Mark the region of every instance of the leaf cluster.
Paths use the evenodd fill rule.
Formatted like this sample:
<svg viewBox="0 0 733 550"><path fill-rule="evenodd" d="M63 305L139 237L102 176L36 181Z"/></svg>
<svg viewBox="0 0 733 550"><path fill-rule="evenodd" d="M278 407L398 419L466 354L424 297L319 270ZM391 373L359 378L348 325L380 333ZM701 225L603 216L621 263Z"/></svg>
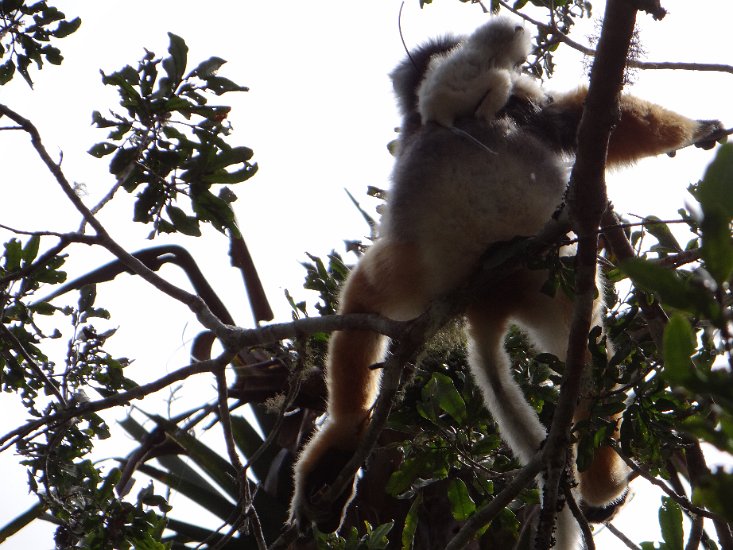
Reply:
<svg viewBox="0 0 733 550"><path fill-rule="evenodd" d="M24 0L1 0L0 5L0 60L5 59L0 65L0 85L7 84L14 76L17 70L29 86L33 85L29 69L33 62L40 71L44 62L54 65L62 64L63 57L59 48L52 44L53 40L67 37L76 31L81 25L81 18L67 19L65 14L44 0L31 3Z"/></svg>
<svg viewBox="0 0 733 550"><path fill-rule="evenodd" d="M167 56L158 58L148 50L136 68L129 66L110 74L102 74L104 83L117 89L124 112L93 113L93 123L99 128L109 129L108 140L95 144L88 152L98 158L111 155L109 170L127 192L136 192L133 221L153 224L153 234L178 232L194 236L201 235L200 222L211 223L218 231L230 230L238 234L231 204L237 198L228 185L243 182L255 174L258 165L251 162L253 151L247 147L230 145L226 138L232 132L227 120L230 106L210 104L211 97L248 90L217 73L226 61L213 56L187 72L188 48L183 39L169 32L170 43ZM188 210L181 203L182 197L188 198ZM220 186L218 193L214 193L213 186Z"/></svg>

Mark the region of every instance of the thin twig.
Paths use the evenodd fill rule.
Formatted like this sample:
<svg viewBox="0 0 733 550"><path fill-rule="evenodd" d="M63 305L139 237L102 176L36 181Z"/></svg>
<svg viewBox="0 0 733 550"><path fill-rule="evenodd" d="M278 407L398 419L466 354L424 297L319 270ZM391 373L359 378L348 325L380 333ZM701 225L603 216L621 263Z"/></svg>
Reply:
<svg viewBox="0 0 733 550"><path fill-rule="evenodd" d="M641 548L634 544L625 534L615 527L612 523L609 522L604 524L606 528L629 548L632 550L641 550Z"/></svg>
<svg viewBox="0 0 733 550"><path fill-rule="evenodd" d="M305 369L305 359L307 356L304 349L298 355L298 365L294 374L288 377L288 392L279 409L277 417L265 440L252 455L248 457L247 462L244 467L245 474L248 469L263 455L276 440L278 436L286 414L299 394Z"/></svg>
<svg viewBox="0 0 733 550"><path fill-rule="evenodd" d="M142 398L167 387L176 382L186 379L193 375L212 371L223 364L228 364L232 357L232 353L225 353L214 359L196 362L172 372L148 384L142 385L97 401L91 401L80 404L76 407L29 422L7 433L0 438L0 452L5 450L16 442L46 425L51 425L65 422L73 418L97 412L128 403L133 400Z"/></svg>
<svg viewBox="0 0 733 550"><path fill-rule="evenodd" d="M632 59L628 61L628 66L645 70L682 70L704 72L720 72L733 74L733 66L724 64L685 62L667 62L641 61ZM587 56L594 57L597 55L597 50L581 44L559 30L556 26L547 24L537 20L514 8L509 4L503 0L499 0L499 4L504 8L559 40L577 51Z"/></svg>
<svg viewBox="0 0 733 550"><path fill-rule="evenodd" d="M657 478L644 467L637 463L627 456L623 452L613 440L608 443L616 452L619 456L628 466L642 477L654 485L658 487L666 494L686 510L693 514L719 521L725 521L719 515L702 508L693 505L686 496L680 495L673 490L665 483Z"/></svg>

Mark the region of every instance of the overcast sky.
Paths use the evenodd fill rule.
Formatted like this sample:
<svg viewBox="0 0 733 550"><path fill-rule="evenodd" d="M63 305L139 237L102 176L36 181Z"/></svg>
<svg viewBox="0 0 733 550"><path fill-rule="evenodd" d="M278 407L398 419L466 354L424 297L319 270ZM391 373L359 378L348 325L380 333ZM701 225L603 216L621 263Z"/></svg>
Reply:
<svg viewBox="0 0 733 550"><path fill-rule="evenodd" d="M69 179L85 184L91 203L112 185L105 164L84 152L106 134L90 127L91 111L115 108L116 92L101 85L99 69L110 72L138 61L145 47L162 56L168 46L167 30L180 35L188 42L190 67L215 54L230 61L219 73L249 87L251 92L223 97L232 103L233 143L254 148L259 174L235 188L239 198L235 206L243 232L279 320L288 320L289 309L282 295L285 287L300 298L305 251L323 255L333 248L340 250L342 240L365 237L369 231L343 190L347 189L368 208L374 205L365 196L366 186L388 187L392 159L386 147L399 123L387 74L404 55L397 22L400 1L364 2L333 0L316 2L259 0L194 2L181 0L80 2L68 0L53 2L70 16L82 16L82 29L58 44L66 58L63 65L32 72L37 87L31 92L20 78L0 90L0 99L37 124L52 155L63 153L63 166ZM121 327L111 346L116 353L137 356L130 376L144 382L187 363L187 344L198 330L190 312L167 298L155 296L144 284L127 277L111 291L99 291L99 302L112 310L114 326ZM730 25L733 8L728 0L693 2L672 0L663 3L670 13L661 24L641 15L641 41L648 60L731 63ZM0 132L4 190L0 210L1 223L25 229L73 230L79 218L34 157L20 133ZM672 218L684 201L686 185L699 178L711 155L698 151L682 151L673 159L662 157L610 175L609 194L619 212ZM695 118L733 121L733 110L729 98L733 75L662 71L635 72L629 91ZM401 23L406 43L411 47L436 34L469 32L487 18L478 6L440 0L420 11L417 0L407 3ZM227 241L210 230L205 238L185 241L242 326L252 325L239 275L228 267ZM0 462L9 473L0 501L0 523L4 524L34 501L27 494L25 473L6 452ZM130 249L144 248L150 227L129 225L129 207L102 216L115 238ZM586 81L587 68L579 54L560 48L557 75L547 86L557 90L569 89ZM42 526L12 538L3 548L51 548L50 526ZM68 266L72 277L107 261L108 257L82 249ZM637 542L654 536L655 514L627 530ZM590 21L575 37L585 44L598 26ZM0 417L13 417L8 394L0 405ZM211 392L211 381L202 379L198 392ZM624 548L617 542L603 541L603 549ZM163 274L184 285L172 268ZM602 15L603 2L596 2L595 15ZM656 511L657 495L646 506ZM28 219L29 204L37 214Z"/></svg>

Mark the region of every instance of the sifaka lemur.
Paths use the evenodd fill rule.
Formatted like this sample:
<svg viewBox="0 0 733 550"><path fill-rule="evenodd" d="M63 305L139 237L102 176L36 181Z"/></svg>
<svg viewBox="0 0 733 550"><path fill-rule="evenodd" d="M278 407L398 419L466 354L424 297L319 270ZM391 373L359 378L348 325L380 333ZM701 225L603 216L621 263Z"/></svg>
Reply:
<svg viewBox="0 0 733 550"><path fill-rule="evenodd" d="M507 19L495 17L466 38L447 37L429 42L411 53L391 74L402 117L398 151L379 239L367 250L346 281L340 297L340 313L376 313L398 320L412 319L424 311L429 303L465 282L491 244L538 233L562 201L586 93L584 88L551 96L534 79L518 70L530 49L528 32ZM503 342L510 323L526 330L536 348L565 358L572 311L572 300L561 292L552 297L540 291L548 276L545 271L524 269L513 272L466 309L471 370L504 440L523 464L540 449L547 431L513 379ZM373 332L349 330L332 334L325 376L329 393L327 419L303 449L295 467L295 491L291 507L292 521L309 522L312 497L322 486L330 483L358 444L366 428L379 386L379 371L369 367L382 359L385 338ZM718 121L695 121L631 96L621 96L621 117L609 143L608 166L630 163L642 157L664 153L711 138L722 130ZM627 468L609 446L599 448L590 467L579 474L579 492L585 506L603 508L619 500L627 489ZM558 548L565 550L577 547L577 527L566 506L559 519ZM343 496L329 521L317 520L320 529L332 531L339 526L351 496ZM602 291L595 303L593 323L601 326ZM584 407L581 401L575 420L582 418Z"/></svg>

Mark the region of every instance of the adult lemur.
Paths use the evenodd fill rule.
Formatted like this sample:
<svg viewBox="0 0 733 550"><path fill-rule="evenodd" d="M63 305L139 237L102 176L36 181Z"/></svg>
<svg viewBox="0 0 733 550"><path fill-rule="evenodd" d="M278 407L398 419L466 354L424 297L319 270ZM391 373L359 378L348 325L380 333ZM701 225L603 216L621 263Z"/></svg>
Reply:
<svg viewBox="0 0 733 550"><path fill-rule="evenodd" d="M376 313L400 320L415 318L435 299L453 290L467 279L490 244L537 233L562 201L567 182L567 161L572 155L586 91L581 89L554 97L541 90L537 82L516 69L529 52L529 34L507 19L493 19L465 39L445 38L431 42L412 52L391 74L403 119L392 186L377 242L363 256L344 286L340 303L340 313ZM471 369L502 435L520 461L527 462L540 447L547 433L512 377L503 341L510 322L525 328L538 349L565 357L572 307L571 300L560 292L553 298L540 291L547 273L525 269L512 273L467 309ZM316 491L331 481L362 438L378 388L379 373L369 367L382 359L383 337L370 331L345 331L332 334L326 374L329 393L327 421L304 448L295 468L295 492L290 513L297 522L309 521L309 503ZM626 95L621 100L621 119L610 141L608 165L630 162L640 157L668 152L710 137L720 130L720 123L695 121ZM604 507L618 499L627 488L626 469L612 450L606 447L598 451L591 467L579 475L579 492L587 506ZM575 528L568 511L561 513L558 546L566 550L576 545ZM330 521L319 521L320 528L333 531L339 524L343 511L338 509ZM596 303L594 324L601 324L601 298Z"/></svg>

